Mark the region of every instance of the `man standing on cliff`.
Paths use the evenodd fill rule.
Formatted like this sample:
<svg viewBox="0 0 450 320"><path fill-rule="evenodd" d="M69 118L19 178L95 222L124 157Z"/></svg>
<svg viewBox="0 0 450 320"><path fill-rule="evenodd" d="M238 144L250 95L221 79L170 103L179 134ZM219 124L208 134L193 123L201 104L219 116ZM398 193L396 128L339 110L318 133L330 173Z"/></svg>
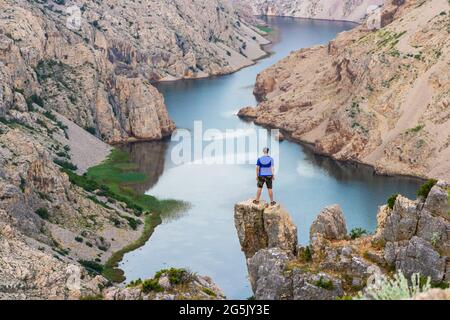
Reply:
<svg viewBox="0 0 450 320"><path fill-rule="evenodd" d="M269 148L265 147L263 151L264 155L258 159L256 167L257 192L256 199L252 202L255 204L259 204L260 202L261 195L264 184L266 184L268 191L270 199L270 203L273 207L276 203L273 199L273 190L272 188L273 180L275 180L274 159L269 156Z"/></svg>

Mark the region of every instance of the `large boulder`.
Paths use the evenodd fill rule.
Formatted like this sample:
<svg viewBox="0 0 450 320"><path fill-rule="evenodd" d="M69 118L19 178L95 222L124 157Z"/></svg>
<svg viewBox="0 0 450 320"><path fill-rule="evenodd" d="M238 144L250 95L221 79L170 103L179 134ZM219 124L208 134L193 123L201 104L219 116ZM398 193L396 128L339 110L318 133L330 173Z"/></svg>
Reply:
<svg viewBox="0 0 450 320"><path fill-rule="evenodd" d="M399 195L396 200L393 209L387 212L382 211L385 215L383 223L383 228L379 232L381 239L387 242L392 241L396 241L409 240L415 235L419 218L420 205L417 201L413 201Z"/></svg>
<svg viewBox="0 0 450 320"><path fill-rule="evenodd" d="M386 261L392 265L394 265L396 270L401 270L408 279L415 273L419 273L423 276L430 277L432 281L438 283L443 281L445 274L447 261L447 257L440 255L431 244L421 238L415 236L408 242L404 241L399 243L387 243L385 251L386 257Z"/></svg>
<svg viewBox="0 0 450 320"><path fill-rule="evenodd" d="M317 234L322 234L325 239L332 240L341 240L345 238L347 234L346 224L342 209L339 205L333 205L328 207L321 211L313 223L310 228L310 240L313 241L314 236Z"/></svg>
<svg viewBox="0 0 450 320"><path fill-rule="evenodd" d="M291 254L295 254L297 249L297 229L292 220L289 214L278 205L266 207L264 203L257 205L253 204L251 199L235 205L235 212L234 216L236 228L242 249L248 259L261 249L272 248L279 248Z"/></svg>
<svg viewBox="0 0 450 320"><path fill-rule="evenodd" d="M439 181L431 190L425 202L424 208L432 214L434 215L438 215L450 221L450 205L449 198L450 184L444 181Z"/></svg>
<svg viewBox="0 0 450 320"><path fill-rule="evenodd" d="M249 277L255 299L260 300L271 300L292 299L292 282L289 276L285 274L288 262L290 261L289 255L284 251L278 248L273 248L269 249L263 249L259 251L251 258L247 262Z"/></svg>

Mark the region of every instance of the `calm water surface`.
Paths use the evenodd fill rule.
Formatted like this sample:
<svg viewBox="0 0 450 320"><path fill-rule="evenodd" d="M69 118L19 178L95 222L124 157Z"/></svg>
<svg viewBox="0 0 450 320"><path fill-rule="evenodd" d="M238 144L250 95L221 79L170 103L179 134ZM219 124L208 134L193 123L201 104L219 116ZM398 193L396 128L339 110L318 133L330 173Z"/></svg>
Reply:
<svg viewBox="0 0 450 320"><path fill-rule="evenodd" d="M121 265L126 274L127 280L152 277L156 271L168 267L186 267L200 274L211 276L225 292L228 298L244 299L252 295L248 281L245 260L240 248L233 221L233 208L235 203L255 195L255 165L174 165L170 159L171 151L176 142L162 142L133 144L126 147L132 158L151 179L146 185L140 186L140 191L162 198L184 199L192 204L192 208L180 214L163 218L164 222L156 230L145 246L126 255ZM376 228L376 208L385 202L389 195L398 192L413 198L420 181L407 178L374 176L372 169L362 166L340 163L311 153L307 148L286 141L281 143L279 153L280 167L274 189L276 200L284 205L290 213L298 227L299 240L303 244L307 244L309 226L323 207L336 203L342 205L349 229L360 226L372 231ZM246 129L255 128L253 124L239 120L235 115L239 108L249 105L257 105L252 93L257 74L289 54L293 50L318 44L325 44L340 32L355 27L352 23L308 20L288 18L269 18L269 22L279 30L278 40L271 49L275 54L253 66L231 75L209 79L159 84L158 88L164 94L170 116L180 128L193 129L194 121L203 120L203 129L214 128L222 130L239 128Z"/></svg>

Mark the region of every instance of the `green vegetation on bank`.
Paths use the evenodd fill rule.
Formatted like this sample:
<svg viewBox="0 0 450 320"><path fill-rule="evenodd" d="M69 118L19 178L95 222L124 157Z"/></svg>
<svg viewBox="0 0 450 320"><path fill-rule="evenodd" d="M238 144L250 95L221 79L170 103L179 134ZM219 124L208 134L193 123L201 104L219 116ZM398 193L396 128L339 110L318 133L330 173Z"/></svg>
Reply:
<svg viewBox="0 0 450 320"><path fill-rule="evenodd" d="M106 197L126 204L127 207L133 210L136 216L144 216L144 227L141 236L134 242L114 253L112 255L101 269L97 265L93 269L91 264L90 269L102 274L109 280L115 282L123 282L125 279L123 271L118 268L118 265L126 253L135 250L145 244L152 234L155 227L162 222L161 216L176 211L183 210L187 205L186 203L174 200L160 200L152 196L139 193L132 188L133 185L146 182L148 178L144 173L137 172L137 165L130 162L127 153L114 148L108 158L101 164L91 168L83 176L77 175L74 171L76 166L70 166L65 163L55 161L68 176L72 184L76 185L91 193L96 192ZM135 219L127 219L131 227L135 229L138 223Z"/></svg>
<svg viewBox="0 0 450 320"><path fill-rule="evenodd" d="M267 26L259 25L257 26L256 26L259 30L266 33L270 33L273 32L273 29Z"/></svg>

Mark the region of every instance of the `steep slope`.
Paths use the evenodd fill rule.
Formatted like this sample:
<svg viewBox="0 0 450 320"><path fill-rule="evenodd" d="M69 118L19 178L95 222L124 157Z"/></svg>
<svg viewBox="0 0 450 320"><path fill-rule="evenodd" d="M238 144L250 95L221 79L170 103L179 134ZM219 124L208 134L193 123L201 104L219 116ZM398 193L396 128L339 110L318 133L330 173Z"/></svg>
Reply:
<svg viewBox="0 0 450 320"><path fill-rule="evenodd" d="M450 38L448 33L449 15L449 5L447 0L423 1L410 0L385 4L382 15L383 27L379 30L369 30L363 25L341 34L327 46L319 46L298 51L258 75L255 93L261 102L258 107L241 110L240 115L254 118L257 124L283 129L287 135L296 140L312 144L317 152L331 156L336 159L362 162L374 166L379 173L412 175L424 177L450 178L450 116L449 97L450 83L449 52Z"/></svg>
<svg viewBox="0 0 450 320"><path fill-rule="evenodd" d="M34 96L42 100L42 106L56 111L105 140L112 143L141 139L159 139L173 132L174 125L167 115L162 95L152 86L150 82L188 78L195 78L228 73L249 65L256 59L266 55L259 45L268 42L246 23L242 21L232 7L217 0L212 1L162 0L143 3L131 1L126 4L116 0L100 1L71 1L70 6L63 1L45 1L5 0L0 3L0 49L1 109L9 109L14 102L14 90L28 99ZM67 12L77 4L81 15L79 23L74 18L78 10Z"/></svg>
<svg viewBox="0 0 450 320"><path fill-rule="evenodd" d="M109 282L100 273L110 280L121 281L120 273L115 267L123 248L134 248L147 238L159 220L159 214L176 203L162 201L136 193L130 186L133 178L142 176L133 171L133 164L123 162L115 165L114 179L128 181L126 186L119 184L112 186L106 182L79 175L106 159L112 148L107 143L160 139L173 131L174 123L169 119L162 96L151 82L229 73L249 64L266 53L259 48L266 40L240 18L233 8L218 1L151 1L147 2L91 1L44 1L6 0L0 2L0 299L75 299L85 295L98 295ZM187 292L169 287L169 297L188 294L203 298L221 297L221 293L211 281L203 277L193 277ZM81 15L80 29L67 24L73 16L65 10L78 3ZM115 299L127 298L127 292L112 287L108 298ZM149 297L149 292L134 287L133 294ZM158 171L151 173L157 180Z"/></svg>
<svg viewBox="0 0 450 320"><path fill-rule="evenodd" d="M366 16L368 8L371 6L378 6L383 4L385 0L297 0L293 1L289 0L246 0L245 2L251 7L255 15L286 16L305 18L335 20L342 20L360 22Z"/></svg>

